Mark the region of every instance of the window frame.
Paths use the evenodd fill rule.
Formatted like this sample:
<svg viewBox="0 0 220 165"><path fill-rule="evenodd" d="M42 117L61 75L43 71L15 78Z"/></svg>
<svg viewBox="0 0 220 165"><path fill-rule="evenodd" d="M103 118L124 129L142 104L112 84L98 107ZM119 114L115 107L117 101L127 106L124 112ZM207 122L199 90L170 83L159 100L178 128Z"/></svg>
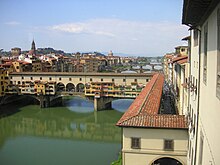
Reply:
<svg viewBox="0 0 220 165"><path fill-rule="evenodd" d="M217 65L216 80L216 96L219 100L220 98L220 7L217 11Z"/></svg>
<svg viewBox="0 0 220 165"><path fill-rule="evenodd" d="M163 147L165 151L174 151L174 140L172 139L164 139L164 147Z"/></svg>
<svg viewBox="0 0 220 165"><path fill-rule="evenodd" d="M139 137L131 137L131 148L134 149L140 149L141 147L141 138Z"/></svg>
<svg viewBox="0 0 220 165"><path fill-rule="evenodd" d="M208 71L207 66L207 61L208 47L208 21L204 26L204 45L203 49L204 53L203 60L203 82L206 86L207 82L207 69Z"/></svg>

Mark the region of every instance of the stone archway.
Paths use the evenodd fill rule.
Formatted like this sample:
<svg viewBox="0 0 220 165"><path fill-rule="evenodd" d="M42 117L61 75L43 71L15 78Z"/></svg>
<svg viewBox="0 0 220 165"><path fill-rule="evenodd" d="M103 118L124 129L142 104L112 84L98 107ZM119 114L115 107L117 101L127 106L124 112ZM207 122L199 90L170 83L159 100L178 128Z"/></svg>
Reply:
<svg viewBox="0 0 220 165"><path fill-rule="evenodd" d="M66 91L69 92L75 92L75 85L71 83L68 83L66 86Z"/></svg>
<svg viewBox="0 0 220 165"><path fill-rule="evenodd" d="M80 83L76 85L76 92L84 92L85 85L82 83Z"/></svg>
<svg viewBox="0 0 220 165"><path fill-rule="evenodd" d="M160 158L159 158L154 161L152 161L154 162L149 165L183 165L183 163L182 163L178 160L174 158L168 157L162 157Z"/></svg>
<svg viewBox="0 0 220 165"><path fill-rule="evenodd" d="M62 92L65 91L65 85L63 83L59 82L56 87L56 91L58 92Z"/></svg>

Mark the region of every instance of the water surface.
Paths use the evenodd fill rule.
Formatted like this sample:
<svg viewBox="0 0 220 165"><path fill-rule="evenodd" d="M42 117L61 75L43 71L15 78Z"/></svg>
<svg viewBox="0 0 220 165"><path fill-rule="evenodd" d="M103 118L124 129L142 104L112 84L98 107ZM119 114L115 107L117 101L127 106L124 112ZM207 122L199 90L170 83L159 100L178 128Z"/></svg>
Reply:
<svg viewBox="0 0 220 165"><path fill-rule="evenodd" d="M93 112L93 103L78 97L72 97L65 101L65 106L42 109L39 108L39 105L20 105L18 104L1 107L1 111L13 111L13 113L0 119L0 164L11 165L36 165L46 165L50 164L57 165L63 164L68 165L109 165L112 161L116 160L121 147L121 129L115 126L115 125L124 112L129 106L133 100L120 100L112 102L114 110L108 110L97 112Z"/></svg>

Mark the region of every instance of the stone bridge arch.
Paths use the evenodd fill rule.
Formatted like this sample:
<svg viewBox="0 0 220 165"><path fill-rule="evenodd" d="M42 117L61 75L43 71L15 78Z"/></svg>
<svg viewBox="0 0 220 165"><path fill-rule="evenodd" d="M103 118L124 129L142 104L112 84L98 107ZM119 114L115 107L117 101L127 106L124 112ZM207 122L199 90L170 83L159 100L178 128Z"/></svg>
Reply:
<svg viewBox="0 0 220 165"><path fill-rule="evenodd" d="M176 157L166 156L160 156L154 159L154 160L149 163L149 165L159 165L157 164L162 165L168 165L166 164L173 165L185 165L185 163L183 161Z"/></svg>
<svg viewBox="0 0 220 165"><path fill-rule="evenodd" d="M69 92L75 92L76 88L74 84L72 83L68 83L66 86L66 91Z"/></svg>
<svg viewBox="0 0 220 165"><path fill-rule="evenodd" d="M76 90L74 91L79 92L84 92L85 91L84 87L85 89L85 84L81 83L78 83L76 86Z"/></svg>
<svg viewBox="0 0 220 165"><path fill-rule="evenodd" d="M65 87L65 86L62 82L59 82L58 84L57 82L56 89L57 92L62 92L66 90Z"/></svg>

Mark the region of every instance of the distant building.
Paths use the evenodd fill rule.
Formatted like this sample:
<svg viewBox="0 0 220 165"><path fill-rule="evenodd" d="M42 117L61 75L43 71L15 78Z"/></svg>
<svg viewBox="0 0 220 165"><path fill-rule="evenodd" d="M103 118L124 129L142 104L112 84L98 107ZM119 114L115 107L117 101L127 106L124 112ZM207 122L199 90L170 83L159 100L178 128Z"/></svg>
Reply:
<svg viewBox="0 0 220 165"><path fill-rule="evenodd" d="M34 41L33 39L31 46L31 50L29 51L29 55L34 55L35 57L36 53L36 46Z"/></svg>
<svg viewBox="0 0 220 165"><path fill-rule="evenodd" d="M11 48L11 52L12 56L19 56L21 53L21 48L15 47L16 48Z"/></svg>
<svg viewBox="0 0 220 165"><path fill-rule="evenodd" d="M187 55L188 55L188 46L178 46L176 47L175 48L175 54L180 56Z"/></svg>
<svg viewBox="0 0 220 165"><path fill-rule="evenodd" d="M7 87L9 84L9 80L8 73L7 69L4 68L0 66L0 97L5 95L5 90L6 92Z"/></svg>

